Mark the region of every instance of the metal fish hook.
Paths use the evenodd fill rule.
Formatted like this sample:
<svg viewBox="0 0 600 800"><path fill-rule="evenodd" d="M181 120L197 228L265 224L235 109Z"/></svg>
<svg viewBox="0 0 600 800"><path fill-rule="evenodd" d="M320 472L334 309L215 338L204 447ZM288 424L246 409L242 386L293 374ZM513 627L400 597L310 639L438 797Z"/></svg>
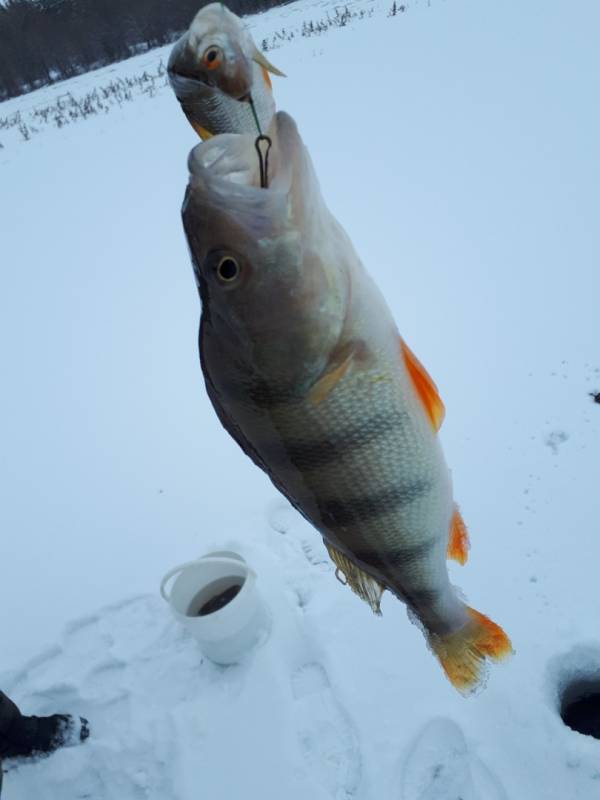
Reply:
<svg viewBox="0 0 600 800"><path fill-rule="evenodd" d="M258 154L260 170L260 180L261 188L268 188L268 172L269 154L272 144L270 137L260 134L255 141L255 147ZM266 149L264 155L261 147L262 143L266 143Z"/></svg>
<svg viewBox="0 0 600 800"><path fill-rule="evenodd" d="M267 136L262 133L258 117L251 94L250 93L248 100L256 125L259 134L255 142L255 147L257 151L259 160L261 188L268 188L268 162L269 154L272 144L272 140ZM264 153L261 148L261 143L266 143L266 149Z"/></svg>
<svg viewBox="0 0 600 800"><path fill-rule="evenodd" d="M343 571L338 567L335 571L335 576L338 581L344 586L348 584L347 577Z"/></svg>

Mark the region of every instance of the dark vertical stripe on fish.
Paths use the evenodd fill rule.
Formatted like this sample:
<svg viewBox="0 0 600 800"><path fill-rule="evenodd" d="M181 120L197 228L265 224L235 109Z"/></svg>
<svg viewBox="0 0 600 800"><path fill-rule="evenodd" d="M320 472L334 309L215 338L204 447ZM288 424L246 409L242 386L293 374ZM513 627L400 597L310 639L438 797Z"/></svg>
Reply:
<svg viewBox="0 0 600 800"><path fill-rule="evenodd" d="M427 557L439 542L438 537L431 537L423 541L414 544L401 547L387 549L383 551L371 551L361 550L353 551L353 555L358 559L366 564L379 569L411 565Z"/></svg>
<svg viewBox="0 0 600 800"><path fill-rule="evenodd" d="M393 412L388 414L377 414L362 421L361 422L327 434L324 438L317 440L288 440L283 443L287 455L292 463L299 469L304 471L321 468L333 463L346 454L365 447L379 441L402 426L408 415L403 412Z"/></svg>
<svg viewBox="0 0 600 800"><path fill-rule="evenodd" d="M420 479L410 483L406 483L395 486L376 494L372 494L350 498L344 502L336 499L318 501L319 509L325 524L331 526L370 522L375 519L388 515L420 498L430 491L433 485L431 480Z"/></svg>

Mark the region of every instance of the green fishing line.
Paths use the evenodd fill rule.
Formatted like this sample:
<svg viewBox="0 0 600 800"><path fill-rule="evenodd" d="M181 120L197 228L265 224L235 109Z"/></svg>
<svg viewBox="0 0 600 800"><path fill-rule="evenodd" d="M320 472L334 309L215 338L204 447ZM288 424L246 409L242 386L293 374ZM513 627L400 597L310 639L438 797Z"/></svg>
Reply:
<svg viewBox="0 0 600 800"><path fill-rule="evenodd" d="M251 98L251 94L248 101L255 121L259 136L262 136L262 132L259 121L252 97Z"/></svg>

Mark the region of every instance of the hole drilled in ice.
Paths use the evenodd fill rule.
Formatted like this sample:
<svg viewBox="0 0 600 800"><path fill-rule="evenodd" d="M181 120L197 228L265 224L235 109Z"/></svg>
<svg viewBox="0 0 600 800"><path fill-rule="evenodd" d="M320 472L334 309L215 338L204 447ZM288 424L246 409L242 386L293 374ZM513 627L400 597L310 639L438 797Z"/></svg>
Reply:
<svg viewBox="0 0 600 800"><path fill-rule="evenodd" d="M595 643L578 645L566 654L557 657L549 664L550 689L555 695L555 706L564 724L574 731L600 739L600 646Z"/></svg>
<svg viewBox="0 0 600 800"><path fill-rule="evenodd" d="M566 725L575 731L600 739L600 677L593 679L577 679L566 686L561 699L561 718Z"/></svg>

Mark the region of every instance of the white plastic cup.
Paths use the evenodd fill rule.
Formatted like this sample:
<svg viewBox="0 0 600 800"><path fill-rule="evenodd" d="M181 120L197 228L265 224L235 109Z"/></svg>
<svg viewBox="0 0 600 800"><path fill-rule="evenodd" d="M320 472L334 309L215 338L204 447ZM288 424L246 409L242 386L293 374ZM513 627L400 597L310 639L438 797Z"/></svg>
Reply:
<svg viewBox="0 0 600 800"><path fill-rule="evenodd" d="M215 663L226 665L236 663L256 643L267 623L267 616L256 586L257 575L239 554L229 551L217 551L173 568L163 577L160 588L161 594L170 605L176 617L198 641L204 654ZM215 598L235 586L240 587L238 593L224 605L214 610ZM169 593L165 590L171 578L175 578Z"/></svg>

